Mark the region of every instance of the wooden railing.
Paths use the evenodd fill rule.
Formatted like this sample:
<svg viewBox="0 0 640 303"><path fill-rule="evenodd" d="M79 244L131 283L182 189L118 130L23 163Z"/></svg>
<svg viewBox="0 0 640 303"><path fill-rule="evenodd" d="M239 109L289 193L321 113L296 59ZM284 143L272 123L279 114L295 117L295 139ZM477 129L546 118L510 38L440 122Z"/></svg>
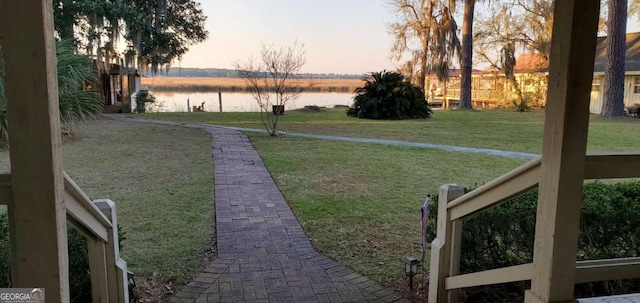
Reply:
<svg viewBox="0 0 640 303"><path fill-rule="evenodd" d="M466 194L461 186L453 184L445 184L439 188L438 214L436 238L432 243L429 292L429 303L455 302L456 291L462 288L511 282L532 280L533 263L519 265L459 275L462 232L462 220L471 215L506 201L537 186L540 180L541 162L539 157L519 167L499 178ZM640 278L640 258L618 258L620 259L576 261L576 283L621 279ZM640 178L640 154L595 154L586 156L585 179Z"/></svg>
<svg viewBox="0 0 640 303"><path fill-rule="evenodd" d="M504 90L476 89L471 89L471 96L472 100L477 101L500 101L504 99ZM460 99L460 88L447 88L447 98L452 99Z"/></svg>
<svg viewBox="0 0 640 303"><path fill-rule="evenodd" d="M93 302L129 302L128 280L126 264L120 257L119 252L118 232L116 211L114 202L108 199L91 201L65 173L64 178L64 200L67 212L67 221L87 238L92 297ZM8 173L0 174L0 205L8 205L13 201L11 177Z"/></svg>

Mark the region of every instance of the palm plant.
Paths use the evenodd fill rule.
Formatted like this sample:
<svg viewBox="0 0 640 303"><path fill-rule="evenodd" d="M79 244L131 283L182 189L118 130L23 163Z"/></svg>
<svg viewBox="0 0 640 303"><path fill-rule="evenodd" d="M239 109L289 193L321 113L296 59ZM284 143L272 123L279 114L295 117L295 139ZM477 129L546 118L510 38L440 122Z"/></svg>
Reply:
<svg viewBox="0 0 640 303"><path fill-rule="evenodd" d="M96 88L98 82L97 73L91 59L85 56L75 54L75 47L70 40L56 42L59 100L60 118L63 127L67 128L77 123L85 121L92 118L101 112L103 105L102 96ZM6 97L4 93L4 72L1 49L0 50L0 140L6 143L8 138L7 133L7 106Z"/></svg>
<svg viewBox="0 0 640 303"><path fill-rule="evenodd" d="M347 114L352 117L375 119L393 119L391 120L405 119L428 118L432 112L425 99L424 94L421 88L413 84L401 74L396 72L381 71L372 73L364 77L365 85L355 90L354 105L348 109Z"/></svg>
<svg viewBox="0 0 640 303"><path fill-rule="evenodd" d="M97 114L101 112L103 107L102 96L96 88L98 82L97 73L94 67L91 59L85 56L75 54L75 47L72 42L67 40L57 42L56 47L58 77L59 103L61 123L66 127L79 122L83 122L93 117Z"/></svg>

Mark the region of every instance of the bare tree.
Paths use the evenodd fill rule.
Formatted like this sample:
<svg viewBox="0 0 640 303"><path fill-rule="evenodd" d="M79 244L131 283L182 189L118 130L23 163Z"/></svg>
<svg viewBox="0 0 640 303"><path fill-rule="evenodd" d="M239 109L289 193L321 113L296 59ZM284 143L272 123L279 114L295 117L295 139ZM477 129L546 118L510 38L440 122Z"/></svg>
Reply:
<svg viewBox="0 0 640 303"><path fill-rule="evenodd" d="M603 83L604 94L601 115L607 117L624 116L624 90L625 68L626 38L627 0L609 0L607 5L608 11L606 48L605 63L605 67Z"/></svg>
<svg viewBox="0 0 640 303"><path fill-rule="evenodd" d="M306 52L303 45L299 45L296 41L293 46L277 48L273 46L268 47L263 45L260 59L251 58L245 63L236 62L236 69L238 70L240 77L244 79L254 99L258 104L260 108L262 121L267 132L272 136L276 136L280 133L278 129L278 122L280 115L284 112L284 108L290 101L295 100L301 91L301 82L299 76L296 75L306 62Z"/></svg>

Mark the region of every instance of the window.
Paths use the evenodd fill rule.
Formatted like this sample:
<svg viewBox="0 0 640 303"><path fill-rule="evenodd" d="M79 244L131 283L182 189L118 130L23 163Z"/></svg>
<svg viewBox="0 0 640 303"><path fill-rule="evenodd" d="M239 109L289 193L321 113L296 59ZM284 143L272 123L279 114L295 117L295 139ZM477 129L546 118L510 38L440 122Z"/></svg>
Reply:
<svg viewBox="0 0 640 303"><path fill-rule="evenodd" d="M600 87L602 82L602 77L600 76L594 76L592 84L592 88L591 91L594 92L598 92L600 91Z"/></svg>
<svg viewBox="0 0 640 303"><path fill-rule="evenodd" d="M634 76L634 94L640 94L640 76Z"/></svg>

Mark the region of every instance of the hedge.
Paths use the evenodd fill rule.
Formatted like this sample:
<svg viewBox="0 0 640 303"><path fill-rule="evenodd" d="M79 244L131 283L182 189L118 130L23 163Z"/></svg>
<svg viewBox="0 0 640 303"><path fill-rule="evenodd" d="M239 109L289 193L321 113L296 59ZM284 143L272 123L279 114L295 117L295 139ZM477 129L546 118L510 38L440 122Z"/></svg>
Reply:
<svg viewBox="0 0 640 303"><path fill-rule="evenodd" d="M533 262L533 247L535 236L535 225L538 190L534 189L509 201L464 219L461 252L461 273L468 273ZM606 184L599 182L585 183L581 216L577 260L586 260L615 258L638 257L640 248L640 182ZM521 282L489 287L481 287L467 290L465 293L469 302L522 301L523 291L529 287L528 283ZM586 297L626 293L640 290L640 279L621 281L609 281L579 284L576 288L576 297ZM432 200L436 202L430 204L430 213L428 235L430 242L435 238L437 214L437 194Z"/></svg>

